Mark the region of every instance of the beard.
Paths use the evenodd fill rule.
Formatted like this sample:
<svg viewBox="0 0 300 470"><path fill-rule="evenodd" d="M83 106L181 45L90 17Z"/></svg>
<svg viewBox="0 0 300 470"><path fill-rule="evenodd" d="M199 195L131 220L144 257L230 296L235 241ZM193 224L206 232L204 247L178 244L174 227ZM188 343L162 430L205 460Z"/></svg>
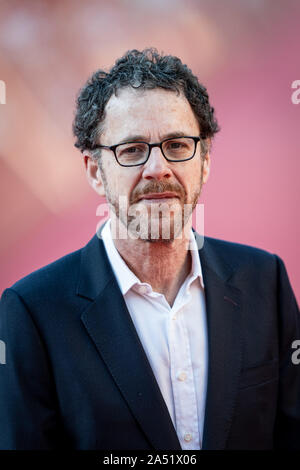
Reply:
<svg viewBox="0 0 300 470"><path fill-rule="evenodd" d="M183 236L183 232L188 223L197 204L201 192L202 184L202 168L199 188L197 188L191 196L189 204L186 190L177 182L171 183L167 181L160 182L152 179L148 184L140 188L137 186L131 193L128 202L126 196L116 196L111 189L103 169L100 168L102 178L104 186L106 197L111 209L115 215L115 221L117 224L113 231L117 238L123 238L140 239L150 243L158 243L156 242L170 243ZM152 193L162 193L165 192L171 192L176 194L176 199L171 198L169 202L144 203L139 197Z"/></svg>

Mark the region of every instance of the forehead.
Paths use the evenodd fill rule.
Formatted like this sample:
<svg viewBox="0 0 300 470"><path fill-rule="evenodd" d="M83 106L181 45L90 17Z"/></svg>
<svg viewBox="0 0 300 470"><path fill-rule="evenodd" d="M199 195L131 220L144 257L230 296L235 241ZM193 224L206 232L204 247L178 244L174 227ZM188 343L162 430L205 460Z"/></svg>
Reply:
<svg viewBox="0 0 300 470"><path fill-rule="evenodd" d="M172 91L159 88L148 90L134 89L130 87L119 90L117 95L112 95L106 106L103 133L103 138L100 140L111 141L106 143L112 144L112 138L116 142L122 141L126 137L132 135L139 135L147 137L150 140L154 138L160 138L172 132L182 132L188 135L199 135L199 124L189 103L183 94Z"/></svg>

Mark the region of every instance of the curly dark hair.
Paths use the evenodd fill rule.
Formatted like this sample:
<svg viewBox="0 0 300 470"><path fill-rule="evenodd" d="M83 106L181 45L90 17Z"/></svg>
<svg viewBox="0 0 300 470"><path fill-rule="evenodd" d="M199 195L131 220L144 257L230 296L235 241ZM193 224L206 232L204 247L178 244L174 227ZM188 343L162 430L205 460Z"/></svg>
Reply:
<svg viewBox="0 0 300 470"><path fill-rule="evenodd" d="M130 50L117 60L108 73L101 69L96 71L88 80L77 97L75 118L73 124L73 132L76 139L75 146L81 150L93 150L96 146L101 133L101 125L105 117L105 107L113 93L117 93L119 89L130 86L134 88L148 89L161 88L174 91L178 93L183 92L190 104L200 125L202 140L212 136L220 130L214 115L214 109L209 102L209 97L206 89L188 67L177 57L169 55L160 55L155 48L149 48L142 51Z"/></svg>

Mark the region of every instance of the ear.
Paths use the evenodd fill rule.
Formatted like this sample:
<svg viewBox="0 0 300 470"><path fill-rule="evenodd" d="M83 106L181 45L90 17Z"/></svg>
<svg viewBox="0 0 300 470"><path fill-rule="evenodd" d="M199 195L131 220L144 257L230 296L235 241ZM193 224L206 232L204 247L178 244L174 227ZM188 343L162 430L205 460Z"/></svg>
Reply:
<svg viewBox="0 0 300 470"><path fill-rule="evenodd" d="M86 173L87 179L92 188L101 196L105 196L105 192L103 182L97 160L95 160L88 151L85 151L83 157Z"/></svg>
<svg viewBox="0 0 300 470"><path fill-rule="evenodd" d="M210 153L211 143L211 139L207 139L207 150L208 148L206 155L202 158L204 158L203 167L202 182L205 183L207 182L209 176L210 170Z"/></svg>

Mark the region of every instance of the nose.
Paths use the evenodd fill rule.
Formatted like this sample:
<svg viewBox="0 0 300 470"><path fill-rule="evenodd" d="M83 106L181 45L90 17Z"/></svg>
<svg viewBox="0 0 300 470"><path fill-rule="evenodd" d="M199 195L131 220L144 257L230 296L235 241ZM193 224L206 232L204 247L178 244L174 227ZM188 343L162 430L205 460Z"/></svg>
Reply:
<svg viewBox="0 0 300 470"><path fill-rule="evenodd" d="M148 180L153 179L160 180L171 177L172 173L169 167L169 162L165 158L162 153L159 147L152 148L148 159L144 166L143 171L143 177Z"/></svg>

